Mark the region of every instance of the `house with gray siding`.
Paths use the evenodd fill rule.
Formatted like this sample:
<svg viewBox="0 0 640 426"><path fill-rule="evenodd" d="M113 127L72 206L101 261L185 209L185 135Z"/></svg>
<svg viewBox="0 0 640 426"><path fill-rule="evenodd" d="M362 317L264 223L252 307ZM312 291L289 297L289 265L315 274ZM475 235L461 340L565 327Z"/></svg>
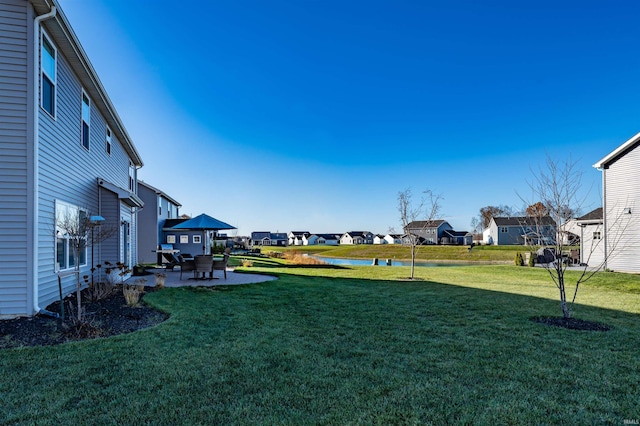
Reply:
<svg viewBox="0 0 640 426"><path fill-rule="evenodd" d="M166 220L179 218L179 210L182 205L164 192L143 181L138 181L138 195L144 204L144 208L138 213L138 263L154 263L158 261L157 252L160 244L164 244L162 231Z"/></svg>
<svg viewBox="0 0 640 426"><path fill-rule="evenodd" d="M540 218L530 217L493 217L490 222L488 229L486 240L489 245L537 245L552 244L556 236L556 224L550 216Z"/></svg>
<svg viewBox="0 0 640 426"><path fill-rule="evenodd" d="M143 162L66 17L55 0L0 0L0 183L0 317L33 315L58 299L58 273L73 271L76 261L80 266L80 274L89 274L92 264L121 261L129 266L137 263L137 213L143 204L137 194L137 172ZM90 215L100 215L105 219L101 225L113 230L112 236L75 259L68 236L59 225L62 218L80 221ZM69 293L75 289L75 277L68 276L62 279L63 293Z"/></svg>
<svg viewBox="0 0 640 426"><path fill-rule="evenodd" d="M640 218L638 209L640 208L640 188L638 184L640 180L640 132L599 161L593 166L602 172L604 237L603 246L606 268L621 272L640 273Z"/></svg>
<svg viewBox="0 0 640 426"><path fill-rule="evenodd" d="M445 236L445 231L453 231L453 227L445 220L429 220L427 221L411 221L404 229L405 233L415 235L423 239L424 244L440 244Z"/></svg>

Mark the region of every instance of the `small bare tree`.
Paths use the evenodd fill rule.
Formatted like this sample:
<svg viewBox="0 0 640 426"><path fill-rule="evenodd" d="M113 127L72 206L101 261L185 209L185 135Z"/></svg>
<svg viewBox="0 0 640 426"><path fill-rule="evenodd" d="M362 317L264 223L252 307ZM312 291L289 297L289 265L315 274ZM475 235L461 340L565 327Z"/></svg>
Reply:
<svg viewBox="0 0 640 426"><path fill-rule="evenodd" d="M403 240L410 246L411 252L411 272L410 279L414 279L415 261L418 247L423 239L421 235L431 222L433 222L440 212L440 202L443 196L434 194L430 189L423 191L423 196L417 204L414 204L411 189L406 189L398 194L398 210L400 214L400 219L404 233ZM412 223L420 223L419 229L409 228Z"/></svg>
<svg viewBox="0 0 640 426"><path fill-rule="evenodd" d="M57 218L56 223L57 232L60 232L63 237L69 241L69 248L72 254L76 278L76 287L77 309L76 320L83 321L83 312L81 302L81 296L82 282L80 278L80 269L82 256L85 252L87 248L94 246L104 241L114 235L116 231L114 227L98 224L91 221L91 216L83 210L78 209L66 210L64 214ZM92 275L94 268L94 259L91 259L92 267L91 265Z"/></svg>
<svg viewBox="0 0 640 426"><path fill-rule="evenodd" d="M565 238L566 224L581 210L587 195L582 190L582 172L577 168L577 163L570 158L565 161L559 161L547 156L545 167L533 172L534 177L532 181L528 182L535 203L529 201L529 206L526 211L535 222L535 226L532 232L539 243L545 246L543 254L548 257L542 264L558 289L561 309L563 318L567 319L571 318L573 306L575 302L580 285L588 280L604 267L607 257L613 255L616 243L612 243L610 249L603 259L596 265L581 264L581 273L572 281L568 283L566 272L571 262L568 256L562 254L567 245L578 243ZM583 257L589 258L596 248L599 241L589 247L590 253L583 253ZM553 228L549 229L550 222Z"/></svg>

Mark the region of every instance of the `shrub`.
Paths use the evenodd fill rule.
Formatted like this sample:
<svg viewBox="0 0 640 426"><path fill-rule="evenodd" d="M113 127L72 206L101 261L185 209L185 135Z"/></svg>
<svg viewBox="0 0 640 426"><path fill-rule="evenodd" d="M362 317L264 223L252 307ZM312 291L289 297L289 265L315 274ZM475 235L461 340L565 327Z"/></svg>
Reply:
<svg viewBox="0 0 640 426"><path fill-rule="evenodd" d="M146 279L136 279L133 284L123 284L123 294L128 307L129 306L131 307L138 304L141 296L144 291L144 284L146 283Z"/></svg>
<svg viewBox="0 0 640 426"><path fill-rule="evenodd" d="M242 259L242 266L245 267L252 267L253 265L253 260L247 259Z"/></svg>
<svg viewBox="0 0 640 426"><path fill-rule="evenodd" d="M515 256L514 262L516 266L524 266L524 260L521 252L517 252Z"/></svg>
<svg viewBox="0 0 640 426"><path fill-rule="evenodd" d="M528 262L528 266L530 267L534 267L535 265L535 261L536 253L532 252L530 255Z"/></svg>

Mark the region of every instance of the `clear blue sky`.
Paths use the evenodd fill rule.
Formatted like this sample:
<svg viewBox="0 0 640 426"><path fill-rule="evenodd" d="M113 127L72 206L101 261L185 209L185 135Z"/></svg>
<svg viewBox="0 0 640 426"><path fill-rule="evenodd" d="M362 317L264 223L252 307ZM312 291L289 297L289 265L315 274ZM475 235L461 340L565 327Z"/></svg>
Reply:
<svg viewBox="0 0 640 426"><path fill-rule="evenodd" d="M238 227L242 236L254 231L305 230L318 233L357 230L386 233L390 227L400 228L397 207L397 193L410 187L416 195L427 188L443 196L442 214L457 230L468 230L471 219L483 206L500 204L523 207L517 193L528 196L527 182L548 154L557 158L577 160L588 195L585 212L600 205L601 175L591 166L640 130L640 54L640 32L637 27L640 1L318 1L234 1L59 0L145 162L138 176L183 203L182 213L196 215L204 212Z"/></svg>

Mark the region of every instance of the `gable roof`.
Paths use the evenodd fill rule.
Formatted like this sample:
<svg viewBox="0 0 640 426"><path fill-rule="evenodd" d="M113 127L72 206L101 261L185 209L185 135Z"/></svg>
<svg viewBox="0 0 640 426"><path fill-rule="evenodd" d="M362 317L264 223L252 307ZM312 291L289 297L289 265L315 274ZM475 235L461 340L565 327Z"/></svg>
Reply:
<svg viewBox="0 0 640 426"><path fill-rule="evenodd" d="M145 182L141 180L138 180L137 182L139 186L143 186L159 195L166 199L170 202L176 206L181 207L183 206L177 201L171 197L161 190L156 188Z"/></svg>
<svg viewBox="0 0 640 426"><path fill-rule="evenodd" d="M525 226L546 225L550 225L555 226L556 224L550 216L545 216L541 218L532 217L528 217L493 217L492 219L496 224L498 226Z"/></svg>
<svg viewBox="0 0 640 426"><path fill-rule="evenodd" d="M372 233L368 232L369 231L349 231L351 232L347 232L343 235L348 235L352 237L363 237L363 238Z"/></svg>
<svg viewBox="0 0 640 426"><path fill-rule="evenodd" d="M452 237L464 237L472 234L470 232L464 231L445 230L443 233L448 235Z"/></svg>
<svg viewBox="0 0 640 426"><path fill-rule="evenodd" d="M326 240L339 240L340 238L340 236L336 234L313 234L315 235L322 238Z"/></svg>
<svg viewBox="0 0 640 426"><path fill-rule="evenodd" d="M603 211L602 207L599 207L584 215L576 219L578 221L602 221L603 219Z"/></svg>
<svg viewBox="0 0 640 426"><path fill-rule="evenodd" d="M638 133L632 137L609 154L594 164L593 167L600 169L605 169L612 163L640 144L640 133Z"/></svg>
<svg viewBox="0 0 640 426"><path fill-rule="evenodd" d="M408 224L407 223L406 229L418 229L433 228L437 228L441 226L441 225L447 221L444 220L431 220L427 221L413 221Z"/></svg>
<svg viewBox="0 0 640 426"><path fill-rule="evenodd" d="M261 240L266 238L270 238L271 233L267 231L257 231L251 233L251 239L254 240Z"/></svg>

